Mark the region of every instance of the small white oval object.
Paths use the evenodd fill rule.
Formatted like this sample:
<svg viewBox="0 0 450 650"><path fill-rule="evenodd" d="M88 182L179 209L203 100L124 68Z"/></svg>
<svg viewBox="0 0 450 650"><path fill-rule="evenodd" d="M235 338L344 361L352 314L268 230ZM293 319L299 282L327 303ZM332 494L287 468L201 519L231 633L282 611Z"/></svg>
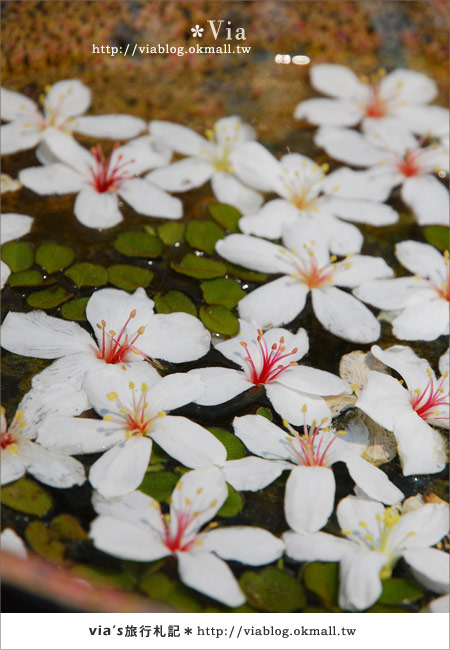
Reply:
<svg viewBox="0 0 450 650"><path fill-rule="evenodd" d="M289 64L291 61L291 59L290 55L286 54L277 54L275 57L275 62L279 64Z"/></svg>
<svg viewBox="0 0 450 650"><path fill-rule="evenodd" d="M292 62L297 65L306 65L310 63L310 59L308 56L304 55L297 55L292 58Z"/></svg>

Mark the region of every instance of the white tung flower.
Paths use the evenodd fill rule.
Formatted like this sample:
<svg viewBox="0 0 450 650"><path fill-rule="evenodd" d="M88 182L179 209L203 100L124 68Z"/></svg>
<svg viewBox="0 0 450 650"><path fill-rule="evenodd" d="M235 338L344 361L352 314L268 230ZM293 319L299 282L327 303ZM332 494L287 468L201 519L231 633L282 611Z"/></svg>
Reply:
<svg viewBox="0 0 450 650"><path fill-rule="evenodd" d="M426 360L418 357L410 347L397 345L383 351L379 346L372 346L371 353L387 366L392 368L404 378L406 387L393 377L376 371L369 371L366 382L356 405L376 422L388 430L393 432L397 441L398 451L404 475L437 473L444 469L446 462L445 444L441 434L433 427L448 428L449 412L449 391L448 352L441 357L439 365L442 377L438 380Z"/></svg>
<svg viewBox="0 0 450 650"><path fill-rule="evenodd" d="M25 545L21 538L17 535L13 529L9 528L5 528L2 532L0 536L0 543L1 551L9 553L23 559L27 558L28 553Z"/></svg>
<svg viewBox="0 0 450 650"><path fill-rule="evenodd" d="M401 198L412 209L420 225L437 224L447 225L449 210L449 191L433 174L441 175L449 170L449 148L436 143L423 147L424 138L417 140L405 125L391 118L380 122L371 122L363 127L363 134L352 129L329 126L319 128L314 141L331 156L352 165L369 168L364 172L352 172L345 170L346 179L358 185L362 183L370 186L375 198L382 200L387 199L394 187L401 185ZM344 170L338 170L335 181L339 182L339 175L344 174Z"/></svg>
<svg viewBox="0 0 450 650"><path fill-rule="evenodd" d="M365 283L354 290L353 294L361 300L381 309L400 312L392 321L393 334L399 339L408 340L434 340L440 336L449 334L449 263L448 250L443 255L430 244L409 240L395 244L395 255L402 265L416 275L385 280L377 280Z"/></svg>
<svg viewBox="0 0 450 650"><path fill-rule="evenodd" d="M27 472L43 483L57 488L67 488L85 481L84 467L81 463L63 453L57 453L34 441L40 424L49 414L79 415L89 407L85 393L70 385L62 383L44 388L34 388L24 396L8 428L5 416L5 409L1 407L1 429L0 433L1 453L1 485L7 484L20 478Z"/></svg>
<svg viewBox="0 0 450 650"><path fill-rule="evenodd" d="M232 155L243 143L254 140L256 136L253 128L234 115L217 121L212 130L206 130L206 139L187 127L170 122L154 121L150 123L150 133L159 141L187 157L170 165L151 172L145 177L167 191L176 192L183 192L201 186L210 179L213 192L218 201L234 206L244 214L258 209L262 202L262 196L252 188L244 184L234 170Z"/></svg>
<svg viewBox="0 0 450 650"><path fill-rule="evenodd" d="M150 460L153 439L170 455L186 466L192 468L224 464L226 457L226 449L210 432L184 417L166 415L168 412L189 403L201 395L204 389L202 380L185 374L177 373L161 378L146 365L140 364L122 375L112 375L105 370L90 374L84 381L83 386L93 407L103 419L79 418L53 416L46 418L39 428L38 441L50 449L67 454L81 454L105 452L90 468L89 481L105 497L120 496L138 488L143 479Z"/></svg>
<svg viewBox="0 0 450 650"><path fill-rule="evenodd" d="M139 288L131 295L121 290L108 288L96 291L87 303L86 316L95 333L96 341L80 324L49 316L40 310L27 313L9 312L1 327L2 347L19 355L58 360L33 378L33 386L66 381L80 387L86 373L107 368L112 375L148 359L156 358L178 363L200 358L210 349L210 334L198 319L186 313L154 314L154 303L146 294L144 289Z"/></svg>
<svg viewBox="0 0 450 650"><path fill-rule="evenodd" d="M54 131L46 138L47 149L53 162L37 167L26 168L20 172L19 178L23 185L41 195L56 195L77 193L74 208L75 217L84 225L91 228L110 228L124 220L119 207L119 196L137 212L146 216L176 219L182 217L182 205L180 200L171 196L152 183L135 176L149 169L166 163L170 158L170 151L150 142L148 137L137 138L122 146L115 145L109 157L105 157L101 145L94 146L90 152L65 133Z"/></svg>
<svg viewBox="0 0 450 650"><path fill-rule="evenodd" d="M353 288L372 279L391 277L393 273L382 258L360 255L350 255L338 262L334 256L330 257L327 247L319 230L304 218L299 222L284 229L282 240L285 247L246 235L232 234L217 242L216 249L221 256L234 263L265 273L282 274L281 277L254 290L238 303L239 315L244 319L261 328L282 325L291 321L303 311L309 291L311 292L313 311L323 327L335 335L350 341L365 343L377 340L380 334L380 325L374 316L358 299L336 287Z"/></svg>
<svg viewBox="0 0 450 650"><path fill-rule="evenodd" d="M26 215L13 213L5 213L1 215L0 240L1 244L5 244L9 241L17 239L30 232L33 221L32 217ZM0 288L2 290L11 272L9 268L5 262L1 261L1 283Z"/></svg>
<svg viewBox="0 0 450 650"><path fill-rule="evenodd" d="M347 67L334 64L321 64L310 67L310 77L312 86L318 91L330 97L308 99L298 104L293 115L298 119L305 119L314 124L325 125L356 126L362 119L364 124L369 121L381 122L387 117L395 117L399 123L404 123L415 133L423 134L428 133L439 136L448 130L448 109L438 106L427 105L436 98L438 91L435 82L422 73L416 71L398 68L387 74L381 69L369 79L364 76L359 78Z"/></svg>
<svg viewBox="0 0 450 650"><path fill-rule="evenodd" d="M284 227L307 217L319 227L332 252L339 255L359 252L364 239L358 228L346 222L368 223L375 226L383 226L395 223L398 219L398 213L390 207L380 203L372 184L359 177L357 183L353 176L339 170L326 176L327 164L320 166L309 158L297 153L288 153L279 161L259 143L247 143L233 153L232 161L237 174L245 182L257 189L278 194L280 198L269 201L258 211L244 216L238 224L245 234L252 234L272 239L280 238Z"/></svg>
<svg viewBox="0 0 450 650"><path fill-rule="evenodd" d="M39 98L43 110L32 100L20 93L1 88L1 103L2 119L10 123L1 126L1 154L4 155L31 148L41 143L40 150L51 132L56 129L69 134L76 132L100 138L127 139L137 136L146 126L143 120L129 115L115 114L100 116L82 116L91 103L91 91L80 80L72 79L58 82L51 86L46 87L46 93Z"/></svg>
<svg viewBox="0 0 450 650"><path fill-rule="evenodd" d="M224 560L232 560L253 566L271 563L283 555L284 543L266 530L252 526L203 527L215 516L227 497L227 489L222 472L218 468L212 467L188 472L180 480L170 497L170 515L162 515L159 502L139 492L134 492L119 499L106 500L94 494L93 505L99 516L92 522L90 533L95 547L117 557L146 562L173 555L177 558L180 579L188 586L231 607L237 607L245 603L245 598L233 574Z"/></svg>

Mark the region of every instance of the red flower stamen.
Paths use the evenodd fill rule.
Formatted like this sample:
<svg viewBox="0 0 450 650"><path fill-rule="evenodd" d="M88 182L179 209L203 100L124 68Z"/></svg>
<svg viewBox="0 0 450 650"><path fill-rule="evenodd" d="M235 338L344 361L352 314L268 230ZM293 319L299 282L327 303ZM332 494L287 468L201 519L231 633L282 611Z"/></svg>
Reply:
<svg viewBox="0 0 450 650"><path fill-rule="evenodd" d="M98 144L90 150L95 160L94 165L89 167L91 174L91 179L90 184L97 192L102 193L109 191L114 192L118 190L123 182L132 178L132 174L124 168L135 160L123 161L123 155L119 154L114 165L112 165L112 160L114 152L120 144L116 142L111 153L106 159L100 144Z"/></svg>
<svg viewBox="0 0 450 650"><path fill-rule="evenodd" d="M136 315L136 310L132 310L129 315L128 319L117 337L113 330L106 332L106 322L103 320L96 326L102 330L102 339L101 350L98 350L97 357L104 360L108 364L123 363L126 359L127 355L132 352L146 358L148 357L134 345L138 339L145 331L145 327L141 326L133 336L129 338L128 333L125 332L127 327L130 322Z"/></svg>
<svg viewBox="0 0 450 650"><path fill-rule="evenodd" d="M278 344L274 343L269 351L267 344L264 338L262 330L258 330L257 342L259 347L259 360L255 363L248 348L248 344L244 341L240 343L245 349L247 356L245 360L248 364L246 371L247 378L255 385L265 384L273 381L284 371L290 367L298 364L294 361L287 363L278 363L282 360L298 352L298 348L294 348L291 352L285 353L284 337L281 337ZM257 369L261 366L260 370Z"/></svg>
<svg viewBox="0 0 450 650"><path fill-rule="evenodd" d="M308 466L327 466L326 457L328 451L330 447L336 439L338 435L334 435L323 450L322 449L325 433L329 432L329 428L323 429L321 428L325 419L318 427L314 421L312 426L308 427L305 422L303 426L303 436L300 433L285 421L283 423L292 435L289 440L299 465ZM306 406L303 411L306 412Z"/></svg>
<svg viewBox="0 0 450 650"><path fill-rule="evenodd" d="M428 383L422 391L418 390L410 392L411 396L410 401L412 407L417 414L426 422L431 422L446 421L447 417L441 413L440 409L449 407L448 395L445 394L443 384L448 375L447 371L438 383L432 376L430 371Z"/></svg>

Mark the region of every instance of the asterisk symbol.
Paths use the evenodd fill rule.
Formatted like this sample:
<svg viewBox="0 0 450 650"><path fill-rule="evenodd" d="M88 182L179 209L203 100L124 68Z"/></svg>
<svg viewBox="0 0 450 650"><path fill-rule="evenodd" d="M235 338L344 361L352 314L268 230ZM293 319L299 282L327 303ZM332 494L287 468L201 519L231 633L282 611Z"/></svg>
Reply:
<svg viewBox="0 0 450 650"><path fill-rule="evenodd" d="M204 28L202 28L197 24L196 26L195 24L195 28L191 28L192 33L193 31L193 36L196 37L202 37L202 34L204 30Z"/></svg>
<svg viewBox="0 0 450 650"><path fill-rule="evenodd" d="M192 628L188 627L184 629L184 631L186 635L188 635L192 633Z"/></svg>

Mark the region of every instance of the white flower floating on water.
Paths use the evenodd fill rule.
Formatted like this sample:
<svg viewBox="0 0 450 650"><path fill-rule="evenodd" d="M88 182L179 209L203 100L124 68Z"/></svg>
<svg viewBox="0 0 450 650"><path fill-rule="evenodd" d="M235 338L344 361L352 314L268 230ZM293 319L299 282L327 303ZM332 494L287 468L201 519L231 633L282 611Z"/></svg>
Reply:
<svg viewBox="0 0 450 650"><path fill-rule="evenodd" d="M146 125L143 119L123 114L112 114L101 116L82 116L91 103L91 91L78 79L60 81L46 88L46 95L41 96L42 112L34 101L22 94L1 88L2 119L10 123L1 126L1 154L5 155L32 148L45 141L49 134L56 129L68 133L76 132L100 138L125 139L134 137L144 130Z"/></svg>
<svg viewBox="0 0 450 650"><path fill-rule="evenodd" d="M149 169L166 163L170 157L170 152L159 145L152 145L146 136L131 141L120 147L115 146L107 159L100 145L92 148L90 152L64 133L53 132L45 139L48 150L58 161L38 167L26 168L20 172L19 177L24 186L41 195L78 193L74 206L74 215L84 226L91 228L110 228L124 220L119 207L119 197L129 204L135 211L146 216L153 216L171 219L177 219L182 216L183 210L181 201L136 175Z"/></svg>
<svg viewBox="0 0 450 650"><path fill-rule="evenodd" d="M240 317L259 327L277 326L288 323L301 313L305 305L307 296L311 291L313 311L323 327L335 335L350 341L366 343L378 340L380 333L380 324L369 310L353 296L341 290L337 286L352 288L370 280L391 277L393 273L382 258L360 255L349 256L340 262L330 256L320 231L304 217L302 221L284 229L282 239L285 247L246 235L232 234L217 242L216 249L221 256L232 262L264 273L283 274L282 277L254 290L238 303Z"/></svg>
<svg viewBox="0 0 450 650"><path fill-rule="evenodd" d="M449 391L448 352L441 357L439 365L442 377L438 380L426 360L418 357L410 347L397 345L383 351L379 346L372 346L371 353L386 365L399 373L405 380L406 388L397 380L391 376L375 371L370 371L367 376L367 380L356 405L376 422L388 430L393 432L397 441L398 451L404 475L437 473L443 470L447 461L444 439L433 427L448 428L449 412Z"/></svg>
<svg viewBox="0 0 450 650"><path fill-rule="evenodd" d="M137 491L121 498L107 501L97 495L93 496L93 505L99 516L92 522L90 533L95 547L117 557L146 562L173 555L177 557L180 580L188 586L231 607L239 607L246 600L233 574L224 560L234 560L252 566L259 566L273 562L282 555L284 548L283 542L267 531L257 527L247 526L231 526L209 529L203 526L213 518L227 498L227 488L221 471L215 467L188 472L180 480L174 490L170 502L170 516L161 513L159 502Z"/></svg>
<svg viewBox="0 0 450 650"><path fill-rule="evenodd" d="M364 610L376 602L382 591L382 579L390 577L393 569L401 556L414 568L418 568L423 576L427 576L429 581L444 582L448 573L448 554L429 547L437 543L449 532L448 506L443 504L427 504L403 515L397 507L384 508L382 504L363 496L347 496L337 506L337 516L341 531L346 538L340 538L320 531L308 534L296 529L296 517L292 517L290 512L286 512L287 519L293 530L283 534L287 555L298 561L340 561L340 581L339 606L343 609L353 611ZM297 507L302 509L303 499L298 501ZM436 590L441 591L441 585L436 584Z"/></svg>
<svg viewBox="0 0 450 650"><path fill-rule="evenodd" d="M392 321L393 333L397 338L405 340L432 340L449 333L449 262L448 251L443 256L430 244L409 240L395 244L395 254L402 265L416 275L405 277L367 282L354 290L354 295L361 300L381 309L401 312Z"/></svg>
<svg viewBox="0 0 450 650"><path fill-rule="evenodd" d="M210 179L213 192L218 201L232 205L245 214L258 209L263 200L262 196L252 188L245 185L234 171L232 159L232 154L244 143L256 139L256 134L251 126L241 121L239 117L232 116L218 120L213 130L208 130L205 138L187 127L170 122L154 121L150 123L150 133L159 141L187 157L168 166L149 173L147 178L165 190L172 192L183 192L201 186Z"/></svg>
<svg viewBox="0 0 450 650"><path fill-rule="evenodd" d="M215 349L222 353L226 358L241 366L241 370L219 367L210 367L192 370L187 374L203 378L205 385L205 393L196 399L196 403L208 406L223 403L252 388L263 385L268 398L277 412L291 423L296 424L303 423L304 417L302 406L307 405L307 422L312 423L313 419L319 420L332 415L322 396L339 394L348 391L348 386L339 378L328 372L300 365L297 362L308 352L309 342L305 330L301 329L295 334L283 329L274 328L264 333L249 323L240 320L240 332L238 336L216 345Z"/></svg>
<svg viewBox="0 0 450 650"><path fill-rule="evenodd" d="M310 78L313 88L332 98L315 98L302 101L295 109L294 117L298 119L306 119L313 124L322 125L356 126L360 121L366 122L372 120L381 121L387 117L394 117L405 124L413 131L420 134L428 133L439 136L448 130L449 110L439 106L426 105L436 98L438 91L435 82L422 73L412 70L396 69L388 74L381 70L370 79L366 77L358 78L353 71L343 65L329 64L320 64L311 67Z"/></svg>
<svg viewBox="0 0 450 650"><path fill-rule="evenodd" d="M28 553L25 545L21 538L17 535L13 529L9 528L5 528L2 532L0 536L0 541L1 551L9 553L14 555L23 559L27 559Z"/></svg>
<svg viewBox="0 0 450 650"><path fill-rule="evenodd" d="M82 327L76 323L49 316L40 310L27 313L9 312L1 326L1 342L3 348L20 355L48 359L58 359L33 379L33 385L69 382L79 387L87 373L107 368L111 374L122 374L122 370L144 362L149 358L156 358L178 363L200 358L208 352L210 345L210 334L198 319L186 313L153 314L154 301L146 296L145 289L139 288L131 295L121 290L108 288L96 291L89 300L86 307L87 319L95 333L97 341Z"/></svg>
<svg viewBox="0 0 450 650"><path fill-rule="evenodd" d="M351 477L370 497L388 504L396 503L404 497L403 493L390 482L386 474L363 459L357 446L339 437L346 432L337 432L324 427L324 422L297 430L284 421L287 432L260 415L249 415L235 418L233 422L235 433L252 453L256 454L279 468L279 474L285 470L291 470L286 486L285 499L285 510L288 521L296 521L295 529L307 532L313 532L325 525L333 511L336 485L331 465L340 461L346 464ZM265 482L258 487L263 488L276 478L268 475Z"/></svg>
<svg viewBox="0 0 450 650"><path fill-rule="evenodd" d="M3 213L1 217L0 240L1 244L17 239L30 232L33 222L32 217L26 215L14 213ZM11 272L9 268L5 262L1 261L1 283L0 288L2 290Z"/></svg>
<svg viewBox="0 0 450 650"><path fill-rule="evenodd" d="M392 119L385 119L381 123L371 122L363 127L363 134L351 129L330 126L319 129L315 137L315 142L331 156L348 164L369 168L365 174L353 173L353 182L357 184L364 179L366 183L370 184L376 194L378 187L378 199L383 200L387 199L393 188L400 185L402 199L413 211L420 225L437 224L448 225L449 205L449 190L432 174L438 174L449 169L449 149L436 143L423 147L423 140L417 140L405 126ZM348 175L351 183L352 176Z"/></svg>
<svg viewBox="0 0 450 650"><path fill-rule="evenodd" d="M50 414L78 415L88 408L88 404L85 393L67 384L58 384L45 389L35 388L24 396L8 428L3 407L2 406L0 439L1 447L1 485L7 484L20 478L27 472L43 483L58 488L66 488L85 482L85 472L81 463L65 454L48 449L43 445L33 442L37 435L37 430L42 421Z"/></svg>
<svg viewBox="0 0 450 650"><path fill-rule="evenodd" d="M61 416L48 417L40 426L38 441L50 449L67 454L81 454L105 452L90 468L89 479L94 488L107 497L120 496L138 488L143 479L149 463L153 439L169 454L187 467L194 468L225 463L226 449L210 432L184 417L166 415L171 411L191 402L202 394L204 387L201 379L179 373L161 378L151 367L141 364L123 375L112 375L105 370L90 374L85 380L83 386L94 409L104 419L73 418Z"/></svg>

